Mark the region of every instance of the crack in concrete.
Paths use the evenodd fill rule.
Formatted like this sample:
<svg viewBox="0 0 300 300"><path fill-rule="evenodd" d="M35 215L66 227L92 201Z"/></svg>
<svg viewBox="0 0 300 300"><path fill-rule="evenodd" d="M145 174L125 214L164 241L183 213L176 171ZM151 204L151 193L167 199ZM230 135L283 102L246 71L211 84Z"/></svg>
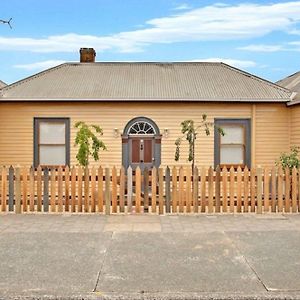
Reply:
<svg viewBox="0 0 300 300"><path fill-rule="evenodd" d="M97 288L100 278L102 270L108 254L113 238L113 236L114 232L111 232L111 234L107 249L106 250L102 263L100 267L100 269L97 275L95 286L93 290L92 291L92 292L96 292Z"/></svg>
<svg viewBox="0 0 300 300"><path fill-rule="evenodd" d="M236 249L243 258L245 261L247 265L250 269L255 275L258 280L266 291L269 292L269 290L253 267L252 267L250 263L237 245L232 238L231 239L225 231L224 232L224 233L226 236L231 242L231 243Z"/></svg>

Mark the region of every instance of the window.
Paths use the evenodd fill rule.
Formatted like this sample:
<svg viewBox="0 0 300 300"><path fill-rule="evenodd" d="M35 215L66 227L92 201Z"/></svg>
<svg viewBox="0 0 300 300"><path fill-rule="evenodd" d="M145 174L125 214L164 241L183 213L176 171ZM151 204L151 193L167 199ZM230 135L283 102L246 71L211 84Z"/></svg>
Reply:
<svg viewBox="0 0 300 300"><path fill-rule="evenodd" d="M251 159L251 136L250 119L216 119L215 124L223 129L225 133L225 136L221 136L218 132L216 127L215 132L215 168L217 165L226 166L240 166L242 167L247 165L250 169Z"/></svg>
<svg viewBox="0 0 300 300"><path fill-rule="evenodd" d="M34 118L34 164L36 168L39 165L46 166L50 166L69 165L70 155L69 156L70 150L70 120L67 118Z"/></svg>

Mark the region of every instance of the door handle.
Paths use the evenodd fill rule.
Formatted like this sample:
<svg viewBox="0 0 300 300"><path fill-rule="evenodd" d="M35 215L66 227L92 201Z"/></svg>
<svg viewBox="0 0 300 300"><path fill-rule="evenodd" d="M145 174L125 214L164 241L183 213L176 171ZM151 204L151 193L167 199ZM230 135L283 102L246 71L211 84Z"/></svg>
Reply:
<svg viewBox="0 0 300 300"><path fill-rule="evenodd" d="M156 158L152 157L152 161L155 161L155 159Z"/></svg>

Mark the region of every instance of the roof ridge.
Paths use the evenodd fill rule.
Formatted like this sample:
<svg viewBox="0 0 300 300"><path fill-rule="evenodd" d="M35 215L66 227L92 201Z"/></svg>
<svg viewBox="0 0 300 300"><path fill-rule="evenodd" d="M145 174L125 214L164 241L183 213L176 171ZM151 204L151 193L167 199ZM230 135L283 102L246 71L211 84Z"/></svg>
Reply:
<svg viewBox="0 0 300 300"><path fill-rule="evenodd" d="M11 84L7 85L1 89L1 93L7 90L9 90L14 87L22 84L32 80L39 77L43 76L55 70L67 65L67 63L63 63L58 65L47 69L39 72L17 81Z"/></svg>
<svg viewBox="0 0 300 300"><path fill-rule="evenodd" d="M248 72L232 66L227 64L223 62L220 63L223 65L223 66L229 68L227 69L232 69L232 70L245 76L251 77L253 79L266 84L275 88L279 90L281 90L285 92L291 93L292 92L288 89L281 86L266 79L260 77L256 75L252 74Z"/></svg>

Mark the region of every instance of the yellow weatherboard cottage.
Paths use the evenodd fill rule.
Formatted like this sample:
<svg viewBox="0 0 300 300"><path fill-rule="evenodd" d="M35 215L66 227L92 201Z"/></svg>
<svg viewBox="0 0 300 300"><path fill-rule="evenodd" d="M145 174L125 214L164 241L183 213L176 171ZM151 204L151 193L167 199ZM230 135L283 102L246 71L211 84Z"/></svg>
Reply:
<svg viewBox="0 0 300 300"><path fill-rule="evenodd" d="M75 129L74 124L78 121L100 125L104 130L103 140L109 150L101 153L98 165L144 167L175 165L187 165L186 156L182 155L182 159L178 162L174 161L175 139L181 135L180 124L184 119L193 119L196 123L201 120L203 113L207 114L209 120L224 128L226 134L223 138L214 132L208 137L204 134L197 139L196 154L196 164L204 166L214 165L271 166L283 151L288 151L291 145L300 145L300 140L295 131L300 119L296 116L297 105L291 105L294 94L284 88L223 63L191 62L162 63L146 62L127 63L117 62L95 62L96 52L91 48L81 48L81 63L66 63L42 72L2 88L0 92L0 165L76 165L76 150L74 146ZM183 147L182 153L188 149Z"/></svg>

